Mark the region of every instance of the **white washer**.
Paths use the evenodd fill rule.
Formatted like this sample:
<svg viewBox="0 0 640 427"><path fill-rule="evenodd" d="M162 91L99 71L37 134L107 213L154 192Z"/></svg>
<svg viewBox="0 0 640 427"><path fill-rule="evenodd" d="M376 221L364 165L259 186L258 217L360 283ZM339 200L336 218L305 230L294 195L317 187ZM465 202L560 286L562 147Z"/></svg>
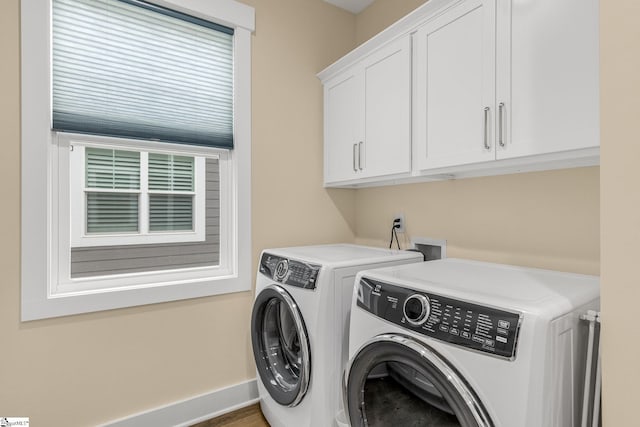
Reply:
<svg viewBox="0 0 640 427"><path fill-rule="evenodd" d="M341 404L340 379L348 357L348 320L355 276L359 270L423 261L423 254L344 244L297 247L265 250L261 256L256 283L256 293L251 322L252 343L258 374L258 386L262 411L272 427L331 427Z"/></svg>
<svg viewBox="0 0 640 427"><path fill-rule="evenodd" d="M586 350L586 326L580 324L579 315L599 307L599 281L598 277L454 259L447 259L423 263L361 272L356 279L351 317L349 350L350 358L344 378L345 411L353 427L365 425L404 425L411 419L411 425L523 427L566 427L579 425L582 379L584 375L582 358ZM385 406L387 400L393 400L393 405Z"/></svg>

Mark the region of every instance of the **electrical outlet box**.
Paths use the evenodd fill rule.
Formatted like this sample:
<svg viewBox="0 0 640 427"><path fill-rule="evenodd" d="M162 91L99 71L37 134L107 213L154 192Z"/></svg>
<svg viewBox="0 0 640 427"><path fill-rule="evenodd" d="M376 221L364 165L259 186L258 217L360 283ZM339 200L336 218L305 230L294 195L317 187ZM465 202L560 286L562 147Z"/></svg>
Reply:
<svg viewBox="0 0 640 427"><path fill-rule="evenodd" d="M394 214L393 220L392 222L394 226L398 224L399 224L399 227L395 228L396 232L400 232L401 233L405 232L405 221L404 214L400 213L395 215Z"/></svg>
<svg viewBox="0 0 640 427"><path fill-rule="evenodd" d="M428 261L446 258L446 240L418 237L416 237L411 240L412 247L420 252L424 254L425 261Z"/></svg>

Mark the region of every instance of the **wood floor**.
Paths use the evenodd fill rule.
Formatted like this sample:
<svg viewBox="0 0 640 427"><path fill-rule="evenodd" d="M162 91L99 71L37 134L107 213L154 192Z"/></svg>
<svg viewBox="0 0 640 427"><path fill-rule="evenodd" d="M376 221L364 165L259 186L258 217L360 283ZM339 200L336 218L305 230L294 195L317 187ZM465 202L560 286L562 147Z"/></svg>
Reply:
<svg viewBox="0 0 640 427"><path fill-rule="evenodd" d="M240 409L231 413L206 421L194 425L191 427L269 427L260 410L259 404L255 404L244 408Z"/></svg>

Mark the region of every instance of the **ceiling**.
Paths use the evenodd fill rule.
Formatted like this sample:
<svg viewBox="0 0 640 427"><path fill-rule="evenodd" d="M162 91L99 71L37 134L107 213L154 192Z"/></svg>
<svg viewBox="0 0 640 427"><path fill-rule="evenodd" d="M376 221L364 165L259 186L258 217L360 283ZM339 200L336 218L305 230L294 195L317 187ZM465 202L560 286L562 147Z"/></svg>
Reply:
<svg viewBox="0 0 640 427"><path fill-rule="evenodd" d="M355 14L359 13L375 1L376 0L323 0L326 2L334 5L351 12Z"/></svg>

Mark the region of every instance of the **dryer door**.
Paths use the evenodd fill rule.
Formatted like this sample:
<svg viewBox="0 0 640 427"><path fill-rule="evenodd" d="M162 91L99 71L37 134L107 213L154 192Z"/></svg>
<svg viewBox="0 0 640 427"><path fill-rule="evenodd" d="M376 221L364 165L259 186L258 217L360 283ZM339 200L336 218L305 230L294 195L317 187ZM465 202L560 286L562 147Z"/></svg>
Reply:
<svg viewBox="0 0 640 427"><path fill-rule="evenodd" d="M300 403L308 389L311 365L310 354L310 346L306 329L302 316L295 302L289 293L282 287L274 284L267 287L260 292L255 301L252 314L252 328L251 332L254 356L258 372L262 383L274 400L282 405L292 407Z"/></svg>
<svg viewBox="0 0 640 427"><path fill-rule="evenodd" d="M351 360L345 375L344 394L347 414L353 427L398 425L433 426L492 427L494 425L485 408L474 391L454 367L427 345L407 336L395 334L386 334L377 336L364 345Z"/></svg>

